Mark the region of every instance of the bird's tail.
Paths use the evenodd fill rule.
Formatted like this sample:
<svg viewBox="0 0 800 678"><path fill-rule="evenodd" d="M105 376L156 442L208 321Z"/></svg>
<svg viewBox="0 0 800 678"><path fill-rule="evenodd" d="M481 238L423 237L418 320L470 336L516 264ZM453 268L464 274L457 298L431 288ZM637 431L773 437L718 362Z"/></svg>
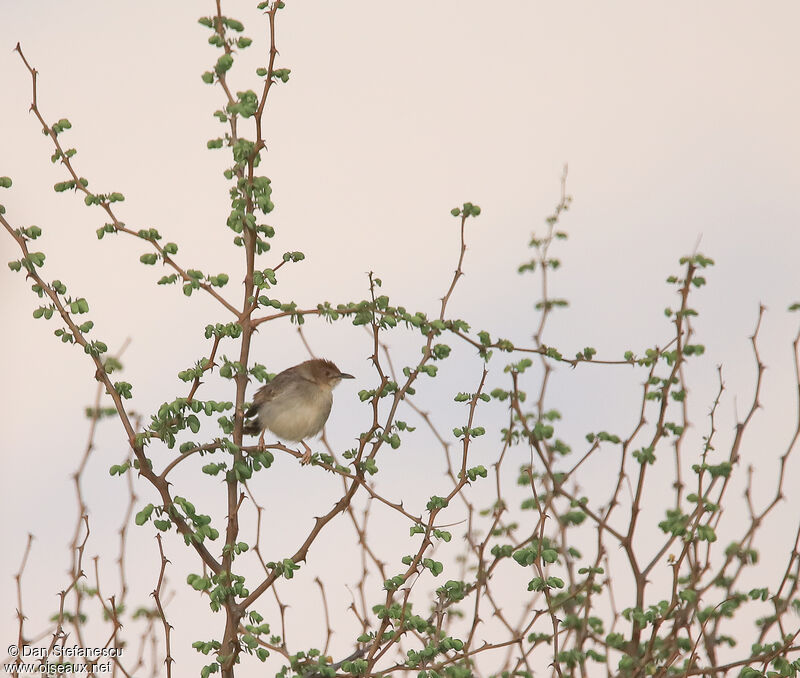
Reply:
<svg viewBox="0 0 800 678"><path fill-rule="evenodd" d="M262 428L259 421L257 417L250 420L245 420L243 428L243 432L245 435L249 435L256 436L261 434Z"/></svg>

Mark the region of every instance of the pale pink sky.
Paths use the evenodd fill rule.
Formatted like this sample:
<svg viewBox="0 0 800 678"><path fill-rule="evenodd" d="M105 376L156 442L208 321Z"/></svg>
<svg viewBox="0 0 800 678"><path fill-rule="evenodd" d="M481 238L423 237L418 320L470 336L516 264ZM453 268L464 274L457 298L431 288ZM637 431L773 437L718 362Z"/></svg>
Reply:
<svg viewBox="0 0 800 678"><path fill-rule="evenodd" d="M793 429L796 407L790 347L799 320L785 309L799 299L800 84L798 80L800 7L796 2L479 2L471 0L408 3L295 1L278 17L278 65L293 69L289 84L275 86L267 107L265 172L273 181L275 252L303 250L308 259L284 270L282 294L305 305L365 297L367 270L377 271L395 302L432 312L446 289L458 252L451 207L469 199L484 210L469 229L466 274L452 299L452 313L522 343L534 331L534 278L519 280L515 269L527 256L526 241L557 201L560 170L567 161L573 205L564 223L571 239L558 250L564 265L554 278L555 294L570 299L573 307L553 320L549 342L573 352L591 344L610 358L669 336L662 309L673 300L664 280L695 245L717 261L697 299L697 330L708 352L695 363L697 437L714 394L715 366L723 363L729 396L721 411L724 434L749 403L754 370L748 343L760 301L767 306L760 349L768 366L763 404L751 438L765 499L774 479L775 463ZM231 273L228 297L238 299L239 261L227 228L226 151L207 152L204 142L222 132L211 113L221 105L219 93L199 80L217 57L197 19L212 3L143 1L134 3L34 1L4 4L0 12L0 175L12 176L15 186L0 197L14 226L40 225L48 278L60 278L91 303L97 332L113 349L132 337L124 362L135 379L136 408L145 413L185 390L175 376L207 351L201 327L227 318L205 299L154 285L161 272L137 263L144 247L124 239L96 240L102 216L73 195L52 192L65 170L48 162L52 149L30 113L30 79L13 48L18 40L39 74L39 103L47 119L70 118L69 144L77 148L76 165L97 191L122 191L127 197L118 214L130 225L155 228L178 245L186 266ZM29 578L53 582L53 591L28 589L29 614L43 615L55 608L52 592L64 582L65 549L75 521L71 474L82 452L87 426L77 415L94 394L93 371L82 352L61 345L51 334L57 325L30 318L36 301L22 277L0 268L4 389L0 390L4 554L0 571L0 600L13 601L13 579L28 531L38 536ZM551 388L555 404L570 415L575 441L596 428L628 430L638 375L560 371ZM108 424L101 434L103 454L90 474L103 482L90 492L97 549L114 549L119 516L105 511L123 487L105 472L125 454L118 432ZM307 333L316 351L334 358L341 368L368 382L367 345L353 328L311 323ZM324 477L284 461L269 491L277 500L329 506ZM232 74L234 88L255 87L254 68L263 62L263 27L251 3L222 3L226 12L241 19L255 42ZM289 325L258 334L255 358L277 372L307 355ZM328 433L343 450L356 429L347 418L360 383L341 386ZM172 549L176 587L191 566L176 541ZM0 615L0 642L16 639L9 601ZM307 521L274 538L288 550ZM18 257L10 237L0 237L2 261ZM448 383L467 391L477 375L471 373ZM798 511L796 502L782 513L794 529ZM350 597L342 586L334 599L346 607ZM153 549L150 533L138 537L143 549ZM608 398L607 377L621 392ZM210 503L220 487L206 482Z"/></svg>

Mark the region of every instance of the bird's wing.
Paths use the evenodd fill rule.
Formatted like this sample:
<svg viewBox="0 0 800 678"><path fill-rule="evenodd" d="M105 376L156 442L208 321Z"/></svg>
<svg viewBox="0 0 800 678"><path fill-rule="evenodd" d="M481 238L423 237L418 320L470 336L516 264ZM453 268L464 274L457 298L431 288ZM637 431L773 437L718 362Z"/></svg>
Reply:
<svg viewBox="0 0 800 678"><path fill-rule="evenodd" d="M250 407L245 413L245 417L253 417L257 415L260 408L264 403L272 400L278 390L275 385L276 379L262 387L254 394L252 405Z"/></svg>
<svg viewBox="0 0 800 678"><path fill-rule="evenodd" d="M251 406L245 413L245 417L253 417L257 415L262 405L272 400L279 392L283 390L286 383L293 381L290 375L285 372L281 372L273 380L256 391L253 397L253 401Z"/></svg>

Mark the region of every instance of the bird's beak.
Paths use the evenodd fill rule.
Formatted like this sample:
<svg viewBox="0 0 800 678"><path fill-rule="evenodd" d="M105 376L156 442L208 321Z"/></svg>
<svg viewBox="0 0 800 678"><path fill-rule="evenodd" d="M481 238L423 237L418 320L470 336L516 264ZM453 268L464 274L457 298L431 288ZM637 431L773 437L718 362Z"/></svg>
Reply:
<svg viewBox="0 0 800 678"><path fill-rule="evenodd" d="M353 379L356 378L352 375L345 373L340 373L339 376L342 379Z"/></svg>

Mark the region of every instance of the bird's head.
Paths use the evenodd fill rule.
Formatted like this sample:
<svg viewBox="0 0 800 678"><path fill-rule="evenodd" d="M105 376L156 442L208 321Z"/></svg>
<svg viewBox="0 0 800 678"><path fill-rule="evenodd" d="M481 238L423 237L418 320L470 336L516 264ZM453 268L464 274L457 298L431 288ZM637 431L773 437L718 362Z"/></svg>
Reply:
<svg viewBox="0 0 800 678"><path fill-rule="evenodd" d="M332 389L343 379L354 379L352 375L346 373L342 373L336 365L332 361L324 359L314 359L306 362L305 365L307 366L309 375L312 380L322 386Z"/></svg>

